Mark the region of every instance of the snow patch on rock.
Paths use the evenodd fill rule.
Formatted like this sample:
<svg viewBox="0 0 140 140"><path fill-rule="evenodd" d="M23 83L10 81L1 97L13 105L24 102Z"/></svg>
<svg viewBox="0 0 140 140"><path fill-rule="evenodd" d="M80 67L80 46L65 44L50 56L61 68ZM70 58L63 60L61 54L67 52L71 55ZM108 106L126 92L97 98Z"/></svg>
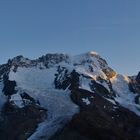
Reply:
<svg viewBox="0 0 140 140"><path fill-rule="evenodd" d="M82 100L86 105L90 105L91 103L88 98L89 97L85 98L82 98Z"/></svg>
<svg viewBox="0 0 140 140"><path fill-rule="evenodd" d="M21 94L16 93L18 94L15 94L11 95L10 103L11 102L12 102L17 106L20 108L23 108L24 106L23 100L22 99L20 95Z"/></svg>

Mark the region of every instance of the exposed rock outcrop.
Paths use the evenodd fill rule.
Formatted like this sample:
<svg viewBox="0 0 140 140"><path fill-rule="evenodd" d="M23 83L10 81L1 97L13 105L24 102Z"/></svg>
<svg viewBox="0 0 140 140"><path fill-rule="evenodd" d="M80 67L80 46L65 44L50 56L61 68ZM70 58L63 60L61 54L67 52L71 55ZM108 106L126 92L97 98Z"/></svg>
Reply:
<svg viewBox="0 0 140 140"><path fill-rule="evenodd" d="M4 107L2 111L2 117L0 123L0 139L3 140L26 140L36 129L38 125L38 123L42 122L46 117L46 110L37 105L33 104L26 106L23 108L22 109L16 108L11 103L7 102Z"/></svg>

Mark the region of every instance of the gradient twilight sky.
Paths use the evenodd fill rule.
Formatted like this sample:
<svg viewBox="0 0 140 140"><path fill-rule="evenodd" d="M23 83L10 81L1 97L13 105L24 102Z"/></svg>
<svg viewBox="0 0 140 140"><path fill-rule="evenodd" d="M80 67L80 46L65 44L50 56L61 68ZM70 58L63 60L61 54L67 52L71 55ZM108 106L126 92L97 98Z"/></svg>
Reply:
<svg viewBox="0 0 140 140"><path fill-rule="evenodd" d="M127 74L136 74L140 69L140 58L139 60L140 52L140 0L0 0L0 63L5 63L7 59L21 54L25 56L25 57L34 58L47 53L52 52L63 52L73 54L78 54L89 51L95 51L97 52L106 59L110 66L116 70L120 73Z"/></svg>

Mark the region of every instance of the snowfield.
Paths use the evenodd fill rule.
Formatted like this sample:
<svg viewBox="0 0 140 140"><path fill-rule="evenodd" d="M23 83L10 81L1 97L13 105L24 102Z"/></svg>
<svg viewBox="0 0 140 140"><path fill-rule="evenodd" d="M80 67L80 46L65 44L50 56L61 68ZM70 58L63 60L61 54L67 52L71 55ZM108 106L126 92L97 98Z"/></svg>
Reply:
<svg viewBox="0 0 140 140"><path fill-rule="evenodd" d="M56 71L56 69L55 68L45 69L40 70L39 68L34 67L32 68L19 68L16 73L11 70L10 75L9 73L9 78L12 82L14 79L17 83L17 87L16 87L20 94L20 92L25 92L40 102L41 106L47 109L47 120L40 124L37 130L36 131L28 140L38 140L43 136L47 139L48 139L60 129L69 121L70 121L73 115L79 111L79 107L72 102L70 96L70 91L66 90L68 91L58 90L54 89L54 85L53 83L54 79L54 75ZM22 99L21 101L19 95L16 94L12 96L11 100L15 100L15 104L19 106L20 107L22 107Z"/></svg>
<svg viewBox="0 0 140 140"><path fill-rule="evenodd" d="M55 79L54 75L56 71L56 68L44 69L40 69L36 67L27 68L23 67L24 68L20 67L18 68L16 74L12 69L11 72L9 74L9 80L13 81L14 79L17 83L17 86L20 87L22 87L22 89L30 90L34 89L35 90L42 90L51 89L53 88L54 90L54 77Z"/></svg>
<svg viewBox="0 0 140 140"><path fill-rule="evenodd" d="M42 106L49 110L47 112L48 116L46 117L48 117L46 121L40 124L37 130L28 140L39 140L40 137L44 135L45 138L48 139L60 129L67 123L71 120L72 116L79 111L79 107L72 102L70 98L70 93L67 91L61 91L54 90L50 91L46 91L36 94L37 96L38 94L38 98Z"/></svg>
<svg viewBox="0 0 140 140"><path fill-rule="evenodd" d="M118 74L119 75L117 75L111 79L111 84L112 82L113 89L115 92L117 96L115 99L118 103L120 103L123 107L127 108L132 111L136 113L136 114L140 116L140 111L137 110L140 109L140 106L136 104L134 100L136 95L134 93L130 92L129 88L128 84L129 86L129 78L127 76L123 76Z"/></svg>

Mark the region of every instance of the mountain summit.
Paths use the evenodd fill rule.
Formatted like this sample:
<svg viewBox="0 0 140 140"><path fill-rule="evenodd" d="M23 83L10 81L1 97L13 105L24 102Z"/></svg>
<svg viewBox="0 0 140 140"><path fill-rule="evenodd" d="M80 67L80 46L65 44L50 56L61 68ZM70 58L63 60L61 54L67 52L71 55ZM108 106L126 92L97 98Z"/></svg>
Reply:
<svg viewBox="0 0 140 140"><path fill-rule="evenodd" d="M106 61L97 53L92 51L87 53L74 56L71 56L67 54L46 54L34 60L31 60L22 56L18 56L12 59L9 59L7 63L0 66L0 112L1 110L0 119L0 136L1 140L75 140L79 139L84 140L101 140L105 139L112 140L138 140L140 136L140 74L137 76L124 76L119 74L109 67Z"/></svg>

